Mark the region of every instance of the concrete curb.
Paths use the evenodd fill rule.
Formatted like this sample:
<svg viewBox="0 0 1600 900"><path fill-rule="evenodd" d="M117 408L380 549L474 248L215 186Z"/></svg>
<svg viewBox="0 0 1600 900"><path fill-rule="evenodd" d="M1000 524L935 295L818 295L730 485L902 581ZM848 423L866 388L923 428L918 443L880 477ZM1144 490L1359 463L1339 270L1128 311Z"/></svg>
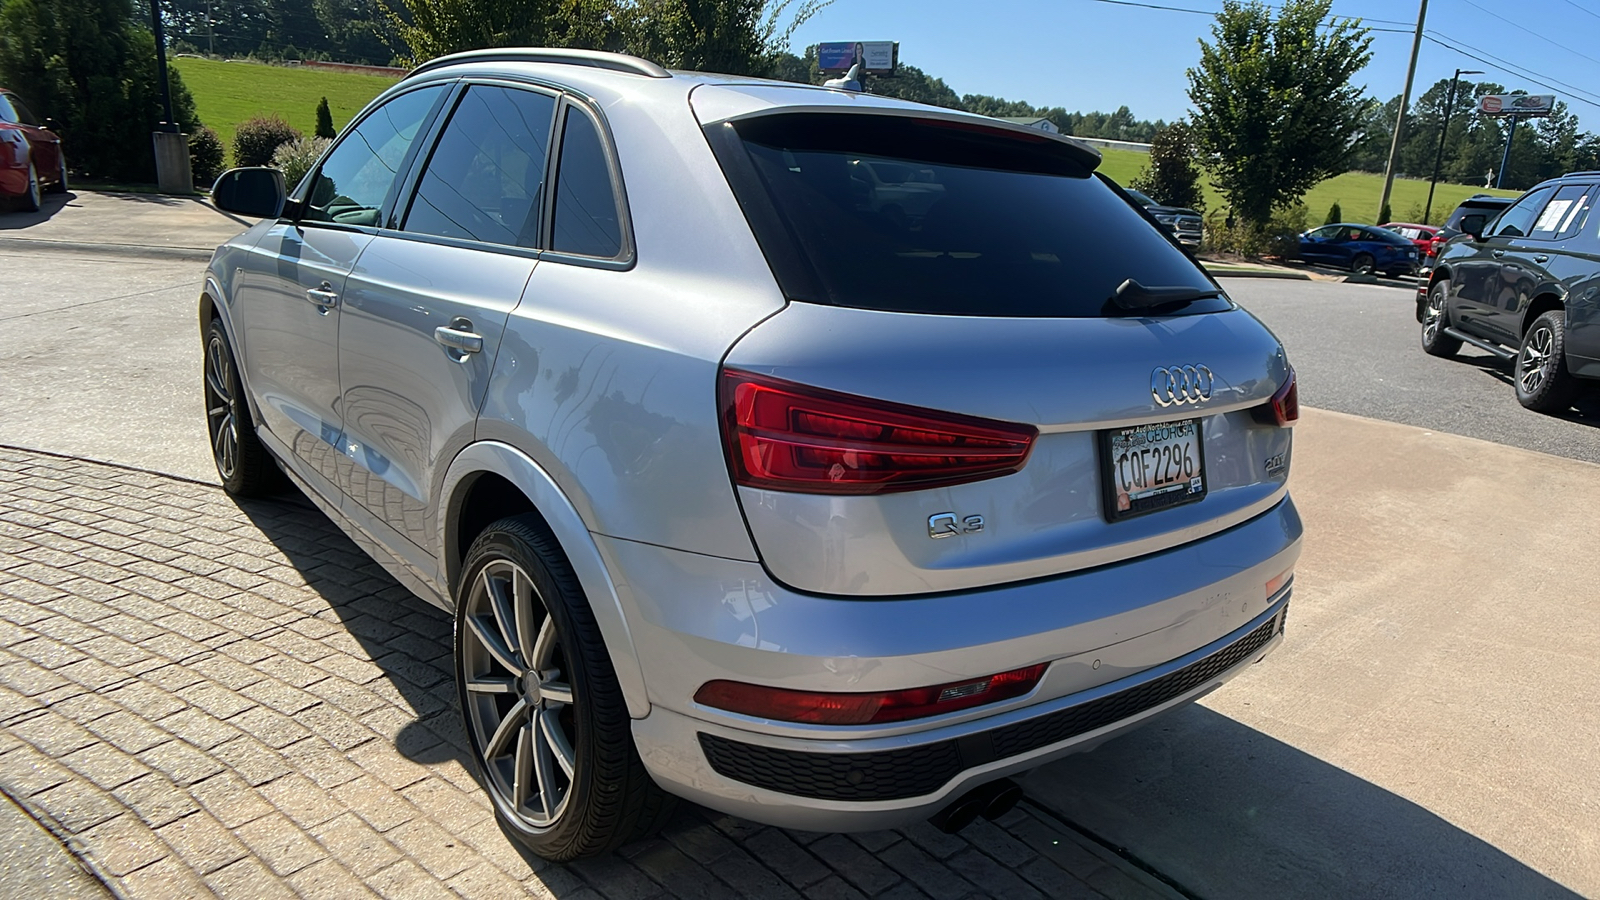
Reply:
<svg viewBox="0 0 1600 900"><path fill-rule="evenodd" d="M1206 271L1214 277L1241 278L1262 278L1288 280L1308 281L1313 280L1308 274L1290 271L1281 272L1261 270L1231 270L1206 267Z"/></svg>
<svg viewBox="0 0 1600 900"><path fill-rule="evenodd" d="M95 243L0 237L0 250L27 250L49 252L72 253L84 255L116 256L205 262L210 260L213 250L209 248L167 247L157 247L111 243Z"/></svg>

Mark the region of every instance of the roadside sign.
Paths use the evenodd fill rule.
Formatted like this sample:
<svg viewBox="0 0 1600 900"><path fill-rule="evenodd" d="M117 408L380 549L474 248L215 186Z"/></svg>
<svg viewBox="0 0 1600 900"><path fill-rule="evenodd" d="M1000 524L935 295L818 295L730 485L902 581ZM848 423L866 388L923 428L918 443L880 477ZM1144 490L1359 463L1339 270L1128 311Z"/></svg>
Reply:
<svg viewBox="0 0 1600 900"><path fill-rule="evenodd" d="M898 43L891 41L872 41L868 42L833 42L821 43L818 47L818 68L824 72L846 72L857 62L862 63L862 73L889 75L896 70Z"/></svg>
<svg viewBox="0 0 1600 900"><path fill-rule="evenodd" d="M1492 116L1515 116L1519 118L1547 117L1551 115L1556 99L1554 95L1505 94L1501 95L1485 95L1479 98L1478 109L1480 114Z"/></svg>

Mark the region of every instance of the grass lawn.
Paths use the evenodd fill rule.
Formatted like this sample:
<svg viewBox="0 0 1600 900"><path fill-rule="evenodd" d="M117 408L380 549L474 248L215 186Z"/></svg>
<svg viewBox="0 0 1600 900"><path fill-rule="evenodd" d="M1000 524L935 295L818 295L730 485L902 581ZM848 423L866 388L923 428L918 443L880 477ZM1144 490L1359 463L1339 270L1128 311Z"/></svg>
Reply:
<svg viewBox="0 0 1600 900"><path fill-rule="evenodd" d="M201 122L219 134L231 161L233 134L238 123L255 115L276 113L305 134L314 132L316 107L321 98L327 96L335 128L342 128L370 101L395 81L381 76L267 65L240 61L229 62L187 57L172 60L194 97Z"/></svg>
<svg viewBox="0 0 1600 900"><path fill-rule="evenodd" d="M1379 174L1352 172L1334 177L1315 186L1305 196L1309 227L1322 224L1332 203L1340 202L1343 221L1377 224L1383 179ZM1391 210L1395 221L1420 221L1428 190L1427 180L1396 178L1391 193ZM1514 197L1520 195L1518 191L1486 190L1480 187L1440 182L1436 189L1430 218L1436 223L1442 222L1462 199L1477 193ZM1125 149L1099 148L1105 157L1100 170L1120 184L1128 184L1148 163L1148 154ZM1208 210L1223 208L1225 204L1215 190L1206 184L1205 193Z"/></svg>

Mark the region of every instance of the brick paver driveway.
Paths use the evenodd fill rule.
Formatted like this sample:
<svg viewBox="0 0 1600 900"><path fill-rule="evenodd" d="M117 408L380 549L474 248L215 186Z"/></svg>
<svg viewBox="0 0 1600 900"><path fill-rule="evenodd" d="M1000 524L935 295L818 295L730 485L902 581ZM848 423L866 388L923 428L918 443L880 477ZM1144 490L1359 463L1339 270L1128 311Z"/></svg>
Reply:
<svg viewBox="0 0 1600 900"><path fill-rule="evenodd" d="M686 806L660 838L639 842L606 859L560 867L520 855L501 832L468 769L452 684L449 617L402 589L311 506L293 500L237 503L211 486L102 464L0 448L0 788L48 826L113 889L126 897L450 897L893 897L1170 897L1158 882L1103 855L1049 814L1025 804L995 825L981 821L954 838L925 827L851 836L805 834L770 828Z"/></svg>

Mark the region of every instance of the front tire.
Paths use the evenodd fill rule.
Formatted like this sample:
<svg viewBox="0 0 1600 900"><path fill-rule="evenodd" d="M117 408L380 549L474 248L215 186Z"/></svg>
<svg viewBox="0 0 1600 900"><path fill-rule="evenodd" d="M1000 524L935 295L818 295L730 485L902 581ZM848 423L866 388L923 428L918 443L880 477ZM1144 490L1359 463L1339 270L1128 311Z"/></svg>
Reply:
<svg viewBox="0 0 1600 900"><path fill-rule="evenodd" d="M506 831L540 857L558 862L609 852L630 839L655 830L671 808L671 799L648 776L633 743L628 711L600 631L578 581L552 539L534 517L498 520L477 537L467 555L456 594L455 655L459 698L477 772Z"/></svg>
<svg viewBox="0 0 1600 900"><path fill-rule="evenodd" d="M233 496L258 497L276 493L281 484L281 475L265 447L259 442L226 331L219 319L213 319L206 331L203 362L205 407L207 412L207 427L215 463L223 488Z"/></svg>
<svg viewBox="0 0 1600 900"><path fill-rule="evenodd" d="M1375 260L1372 255L1365 253L1359 253L1353 259L1351 265L1352 272L1357 274L1368 275L1374 274L1375 268Z"/></svg>
<svg viewBox="0 0 1600 900"><path fill-rule="evenodd" d="M1461 350L1462 342L1445 334L1444 330L1450 323L1447 301L1449 294L1450 283L1448 279L1441 279L1430 288L1422 315L1421 345L1425 353L1438 357L1452 357Z"/></svg>
<svg viewBox="0 0 1600 900"><path fill-rule="evenodd" d="M1570 408L1577 393L1578 384L1567 368L1564 349L1564 310L1550 310L1539 316L1525 334L1515 362L1514 382L1519 403L1530 410L1547 413L1560 413Z"/></svg>

